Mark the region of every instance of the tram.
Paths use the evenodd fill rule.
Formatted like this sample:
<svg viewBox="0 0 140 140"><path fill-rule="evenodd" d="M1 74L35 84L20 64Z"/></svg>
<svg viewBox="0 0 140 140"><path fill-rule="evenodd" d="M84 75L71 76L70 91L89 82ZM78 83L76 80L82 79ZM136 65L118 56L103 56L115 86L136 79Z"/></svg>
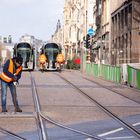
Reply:
<svg viewBox="0 0 140 140"><path fill-rule="evenodd" d="M46 57L46 60L43 67L43 70L62 70L64 67L64 56L61 51L62 51L62 48L58 45L55 43L48 43L44 45L43 45L41 49L41 56L43 53ZM41 67L40 70L42 70Z"/></svg>
<svg viewBox="0 0 140 140"><path fill-rule="evenodd" d="M17 56L21 56L23 59L23 65L22 63L23 70L29 70L33 71L35 66L35 58L34 47L30 44L26 42L22 42L15 44L14 49L14 54L13 54L15 58Z"/></svg>

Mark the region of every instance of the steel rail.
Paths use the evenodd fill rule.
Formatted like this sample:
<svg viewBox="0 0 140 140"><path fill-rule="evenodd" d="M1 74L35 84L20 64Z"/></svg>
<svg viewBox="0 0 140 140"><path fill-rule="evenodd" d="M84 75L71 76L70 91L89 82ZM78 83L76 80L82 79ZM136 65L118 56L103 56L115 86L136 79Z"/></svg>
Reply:
<svg viewBox="0 0 140 140"><path fill-rule="evenodd" d="M85 77L82 77L87 80L100 86L106 89L116 93L117 94L130 100L139 104L140 104L140 102L137 101L133 99L131 99L128 97L124 95L123 95L119 92L110 88L103 85L99 83L94 81L94 80L89 79ZM137 91L137 90L136 89L136 91Z"/></svg>
<svg viewBox="0 0 140 140"><path fill-rule="evenodd" d="M39 122L39 126L41 131L42 140L48 140L48 136L46 135L45 126L43 121L40 115L40 109L41 111L40 106L39 99L37 93L36 84L35 86L35 81L31 73L30 72L31 77L32 89L34 101L35 108L36 110L37 118Z"/></svg>
<svg viewBox="0 0 140 140"><path fill-rule="evenodd" d="M102 105L94 99L92 98L87 94L75 85L61 75L59 74L55 74L57 75L67 82L68 83L70 84L77 90L86 97L93 102L101 109L106 113L113 118L118 122L120 123L133 133L139 138L140 138L140 132L133 127L131 126L132 125L127 123L121 119L116 115Z"/></svg>
<svg viewBox="0 0 140 140"><path fill-rule="evenodd" d="M14 133L2 128L3 127L0 127L0 131L5 134L5 133L19 140L26 140L26 139Z"/></svg>
<svg viewBox="0 0 140 140"><path fill-rule="evenodd" d="M87 136L91 138L93 138L97 140L104 140L104 139L97 136L92 135L85 132L74 129L70 127L68 127L57 122L53 120L49 117L48 116L46 117L41 113L41 109L39 101L37 94L37 91L34 79L33 78L31 74L31 79L33 87L33 92L35 95L34 94L35 101L35 105L34 103L37 114L37 118L38 116L40 118L39 121L41 119L41 122L44 122L42 121L41 117L42 118L47 121L58 126L71 131L81 134L85 136ZM45 132L44 130L43 132ZM43 140L45 140L44 138Z"/></svg>
<svg viewBox="0 0 140 140"><path fill-rule="evenodd" d="M85 136L87 136L91 138L93 138L97 140L104 140L104 139L97 136L92 135L82 131L80 131L76 129L74 129L72 128L59 123L51 119L50 117L46 116L45 116L41 113L40 112L41 117L47 121L53 124L68 130L81 134Z"/></svg>

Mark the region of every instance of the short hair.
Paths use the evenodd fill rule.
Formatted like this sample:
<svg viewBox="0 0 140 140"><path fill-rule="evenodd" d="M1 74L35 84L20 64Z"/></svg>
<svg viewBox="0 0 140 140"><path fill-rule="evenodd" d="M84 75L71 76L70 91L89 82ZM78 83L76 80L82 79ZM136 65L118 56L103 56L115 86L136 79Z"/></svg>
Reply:
<svg viewBox="0 0 140 140"><path fill-rule="evenodd" d="M13 60L16 60L14 61L20 64L24 63L23 62L23 58L20 56L16 57L13 58Z"/></svg>

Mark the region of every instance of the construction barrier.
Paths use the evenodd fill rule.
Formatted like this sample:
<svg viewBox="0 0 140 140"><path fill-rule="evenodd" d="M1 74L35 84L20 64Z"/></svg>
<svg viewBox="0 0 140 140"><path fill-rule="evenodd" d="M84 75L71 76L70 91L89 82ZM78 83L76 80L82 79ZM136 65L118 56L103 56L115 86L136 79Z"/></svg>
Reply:
<svg viewBox="0 0 140 140"><path fill-rule="evenodd" d="M116 66L105 65L103 64L99 64L89 63L91 64L86 64L86 72L89 76L90 75L101 77L105 79L113 82L120 83L121 81L121 74L120 67Z"/></svg>
<svg viewBox="0 0 140 140"><path fill-rule="evenodd" d="M138 89L140 89L140 69L135 68L129 65L127 66L128 74L128 81L127 81L129 85L134 87Z"/></svg>
<svg viewBox="0 0 140 140"><path fill-rule="evenodd" d="M121 66L115 66L100 64L90 63L89 65L87 62L86 67L86 72L88 75L92 75L97 77L101 77L105 79L106 80L107 80L117 83L125 82L129 85L138 89L140 89L140 68L139 68L140 66L135 67L136 64L131 64L131 66L127 64L120 67Z"/></svg>
<svg viewBox="0 0 140 140"><path fill-rule="evenodd" d="M122 82L121 81L121 76L120 67L118 66L114 66L101 64L100 67L100 76L107 80L118 83Z"/></svg>

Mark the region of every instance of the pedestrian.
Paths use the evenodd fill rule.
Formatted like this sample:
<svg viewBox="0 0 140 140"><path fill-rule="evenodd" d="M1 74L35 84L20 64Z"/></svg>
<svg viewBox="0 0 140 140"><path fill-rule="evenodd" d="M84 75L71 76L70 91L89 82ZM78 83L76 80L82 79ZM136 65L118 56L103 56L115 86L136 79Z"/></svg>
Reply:
<svg viewBox="0 0 140 140"><path fill-rule="evenodd" d="M19 82L17 81L21 78L22 70L22 65L23 61L22 57L13 57L15 58L8 59L5 63L3 68L3 72L0 74L1 84L1 98L2 112L7 112L6 104L7 92L7 87L9 87L11 94L13 103L15 108L15 112L22 112L22 111L19 107L17 98L16 89L16 84L14 84Z"/></svg>

